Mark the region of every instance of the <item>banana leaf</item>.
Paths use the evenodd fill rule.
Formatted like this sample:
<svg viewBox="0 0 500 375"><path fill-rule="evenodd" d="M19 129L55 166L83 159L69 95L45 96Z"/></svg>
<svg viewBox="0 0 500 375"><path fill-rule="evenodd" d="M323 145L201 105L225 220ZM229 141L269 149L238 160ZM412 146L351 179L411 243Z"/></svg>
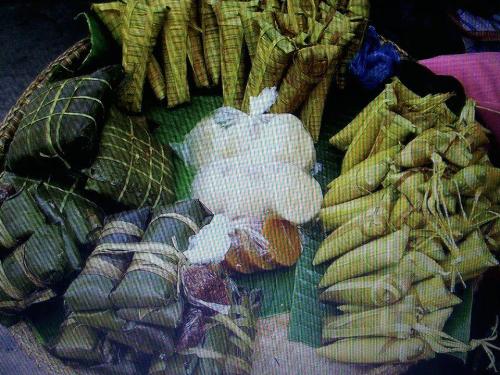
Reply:
<svg viewBox="0 0 500 375"><path fill-rule="evenodd" d="M57 294L51 288L60 287L60 283L81 269L81 261L79 252L68 234L64 225L46 225L35 232L0 263L0 312L22 312L32 304L48 300Z"/></svg>
<svg viewBox="0 0 500 375"><path fill-rule="evenodd" d="M145 249L134 254L132 261L120 283L111 294L111 300L114 306L121 309L126 308L161 308L176 302L180 299L178 273L185 260L181 252L187 250L189 237L197 233L208 213L199 201L191 200L178 203L154 210L152 219L145 233L141 244ZM154 246L159 244L160 249L156 250Z"/></svg>
<svg viewBox="0 0 500 375"><path fill-rule="evenodd" d="M64 297L68 308L73 312L111 309L113 307L108 296L120 281L131 259L131 254L97 254L91 253L82 272L72 283L67 290ZM106 244L139 242L146 227L150 214L150 208L144 208L139 210L120 213L107 218L103 229L97 242L97 246L106 246Z"/></svg>
<svg viewBox="0 0 500 375"><path fill-rule="evenodd" d="M166 18L161 39L162 43L164 70L166 82L167 98L167 107L173 107L189 101L190 97L189 87L187 79L187 56L188 34L190 15L191 0L167 0L166 2L169 8Z"/></svg>
<svg viewBox="0 0 500 375"><path fill-rule="evenodd" d="M15 134L6 157L7 170L23 172L27 174L60 169L76 169L88 167L97 149L98 138L105 115L111 91L119 76L117 67L109 67L97 71L89 75L67 79L49 84L38 89L31 95L29 103L23 107L24 115Z"/></svg>
<svg viewBox="0 0 500 375"><path fill-rule="evenodd" d="M127 116L111 107L109 116L102 133L99 152L92 166L84 171L88 178L85 189L99 194L105 198L115 201L127 207L136 208L146 206L153 206L170 203L174 199L173 184L173 169L170 150L161 145L149 134L146 122L143 118Z"/></svg>
<svg viewBox="0 0 500 375"><path fill-rule="evenodd" d="M193 77L196 87L209 87L210 85L207 69L205 63L201 32L198 19L198 4L197 0L190 0L190 4L189 15L190 19L188 28L187 51L188 59L193 71Z"/></svg>
<svg viewBox="0 0 500 375"><path fill-rule="evenodd" d="M122 12L122 63L125 73L125 77L120 86L119 99L120 104L128 111L133 112L140 112L142 108L143 89L147 70L147 64L153 51L158 36L163 25L167 9L164 1L158 0L145 1L139 0L128 0Z"/></svg>
<svg viewBox="0 0 500 375"><path fill-rule="evenodd" d="M214 1L213 8L216 15L219 27L220 39L221 70L224 105L233 107L240 108L244 95L246 81L245 64L245 59L243 45L244 41L243 28L239 14L240 8L240 2L232 0L221 0Z"/></svg>

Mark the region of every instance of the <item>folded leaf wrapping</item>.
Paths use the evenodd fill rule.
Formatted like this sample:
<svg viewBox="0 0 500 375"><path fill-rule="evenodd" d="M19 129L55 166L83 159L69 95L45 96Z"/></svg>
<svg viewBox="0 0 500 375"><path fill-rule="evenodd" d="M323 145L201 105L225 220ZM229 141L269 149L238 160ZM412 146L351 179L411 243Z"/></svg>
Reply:
<svg viewBox="0 0 500 375"><path fill-rule="evenodd" d="M182 301L174 306L167 306L159 312L145 309L135 312L129 309L120 314L110 297L112 293L120 283L129 265L135 251L139 254L141 250L132 246L141 240L150 217L150 208L144 208L139 210L126 212L114 215L108 218L106 224L101 232L97 247L90 256L82 273L70 286L65 295L65 301L75 320L82 324L95 328L107 333L107 338L111 340L133 348L144 353L151 354L155 353L168 354L173 351L173 333L168 329L159 328L158 326L173 328L179 323L182 312Z"/></svg>
<svg viewBox="0 0 500 375"><path fill-rule="evenodd" d="M47 225L31 235L25 242L20 245L0 263L0 312L21 312L33 303L45 301L55 296L51 288L58 286L66 278L71 274L80 269L80 255L75 245L72 241L63 225Z"/></svg>
<svg viewBox="0 0 500 375"><path fill-rule="evenodd" d="M23 109L24 115L15 134L9 149L6 160L7 168L12 171L33 172L37 173L41 170L62 169L76 169L88 166L95 152L104 117L109 96L118 76L118 71L115 66L99 70L87 76L76 77L42 86L31 95L30 101Z"/></svg>
<svg viewBox="0 0 500 375"><path fill-rule="evenodd" d="M149 371L149 375L155 375L174 374L179 375L202 374L249 374L252 366L251 361L256 330L256 320L259 313L262 295L258 290L249 291L237 288L232 281L219 272L216 266L202 266L188 268L189 273L193 273L190 278L183 277L185 291L191 304L188 311L185 315L177 347L178 353L172 358L154 360Z"/></svg>
<svg viewBox="0 0 500 375"><path fill-rule="evenodd" d="M126 206L135 208L139 207L170 203L174 198L173 185L173 167L170 150L163 146L151 136L143 118L127 116L111 107L109 116L102 133L98 154L92 166L84 171L88 178L85 188Z"/></svg>
<svg viewBox="0 0 500 375"><path fill-rule="evenodd" d="M129 253L121 254L91 253L81 274L74 280L65 293L65 300L70 310L77 312L109 309L113 307L108 296L120 281L132 257ZM120 243L136 243L140 241L149 221L150 213L149 207L138 210L125 212L108 217L96 245L104 249L107 244Z"/></svg>
<svg viewBox="0 0 500 375"><path fill-rule="evenodd" d="M190 96L189 87L187 79L187 59L188 33L190 10L190 0L166 0L169 10L166 16L161 39L162 43L164 70L166 82L167 104L169 108L190 101Z"/></svg>
<svg viewBox="0 0 500 375"><path fill-rule="evenodd" d="M0 248L13 248L19 241L24 239L30 234L44 226L46 222L57 223L64 221L73 241L80 247L86 247L93 239L93 235L101 225L103 213L97 205L84 197L77 190L77 181L66 184L57 183L49 181L43 182L38 180L25 178L6 172L0 178L2 182L11 184L19 194L7 200L0 208Z"/></svg>
<svg viewBox="0 0 500 375"><path fill-rule="evenodd" d="M116 0L115 2L105 3L100 3L92 4L91 8L105 25L117 43L122 47L123 39L122 14L125 8L125 4ZM149 83L158 100L164 100L166 93L165 80L159 63L155 56L151 52L146 69L146 76Z"/></svg>
<svg viewBox="0 0 500 375"><path fill-rule="evenodd" d="M187 250L189 238L198 231L209 214L199 201L194 200L190 201L183 201L170 206L156 209L141 244L144 248L142 251L135 253L131 263L118 287L111 293L111 300L114 306L121 308L160 308L176 302L179 298L178 290L179 286L178 273L180 268L185 262L181 251Z"/></svg>

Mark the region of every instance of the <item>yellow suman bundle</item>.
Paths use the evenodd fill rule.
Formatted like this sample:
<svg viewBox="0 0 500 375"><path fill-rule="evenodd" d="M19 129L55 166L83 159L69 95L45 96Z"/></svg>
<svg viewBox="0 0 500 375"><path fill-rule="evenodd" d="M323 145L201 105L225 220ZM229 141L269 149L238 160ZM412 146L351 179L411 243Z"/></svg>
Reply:
<svg viewBox="0 0 500 375"><path fill-rule="evenodd" d="M432 357L436 353L459 351L466 352L481 346L491 353L491 338L463 343L445 334L442 329L452 310L461 300L453 294L455 285L477 277L499 263L490 251L498 250L500 211L497 197L500 184L500 169L492 166L483 148L488 142L487 132L474 119L474 102L469 99L458 117L445 106L448 93L419 97L396 79L348 125L329 141L335 146L346 151L340 176L329 183L320 216L325 230L331 231L317 251L313 264L331 262L319 284L321 301L336 303L344 315L327 317L323 327L323 341L327 345L317 350L319 354L336 361L360 363L404 363Z"/></svg>

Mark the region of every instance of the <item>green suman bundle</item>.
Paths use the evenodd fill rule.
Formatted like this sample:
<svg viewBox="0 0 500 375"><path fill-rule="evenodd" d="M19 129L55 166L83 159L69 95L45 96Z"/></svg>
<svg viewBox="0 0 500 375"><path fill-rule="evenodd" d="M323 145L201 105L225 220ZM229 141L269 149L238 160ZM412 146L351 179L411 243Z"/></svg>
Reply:
<svg viewBox="0 0 500 375"><path fill-rule="evenodd" d="M73 315L69 315L62 324L59 335L49 344L49 350L56 356L64 360L81 367L94 373L105 374L111 374L134 375L140 373L141 369L137 364L137 354L123 346L110 340L97 330L91 327L76 321Z"/></svg>
<svg viewBox="0 0 500 375"><path fill-rule="evenodd" d="M491 338L462 343L441 331L453 307L462 301L454 295L455 285L477 277L499 263L490 251L496 249L498 234L496 228L500 212L495 194L500 184L500 169L492 166L482 148L488 143L487 133L474 119L474 103L468 99L459 116L455 116L444 104L451 95L441 94L419 97L395 79L348 125L329 141L346 152L340 176L329 183L320 216L326 231L333 230L319 247L313 263L331 262L319 284L321 301L336 303L344 315L328 317L323 329L323 339L328 345L319 349L319 354L336 361L360 363L399 363L431 358L435 353L466 352L481 346L491 355Z"/></svg>

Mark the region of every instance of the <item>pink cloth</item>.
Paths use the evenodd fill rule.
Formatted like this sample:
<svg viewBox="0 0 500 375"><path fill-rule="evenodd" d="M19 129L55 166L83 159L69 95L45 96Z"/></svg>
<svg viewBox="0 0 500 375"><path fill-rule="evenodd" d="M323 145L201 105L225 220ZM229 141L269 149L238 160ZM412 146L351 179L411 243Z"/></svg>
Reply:
<svg viewBox="0 0 500 375"><path fill-rule="evenodd" d="M494 52L485 52L483 53L472 53L457 55L447 55L419 61L420 63L428 68L436 74L441 75L449 75L454 77L460 81L464 87L466 95L475 100L477 104L477 109L484 123L495 135L496 140L500 145L500 53Z"/></svg>

